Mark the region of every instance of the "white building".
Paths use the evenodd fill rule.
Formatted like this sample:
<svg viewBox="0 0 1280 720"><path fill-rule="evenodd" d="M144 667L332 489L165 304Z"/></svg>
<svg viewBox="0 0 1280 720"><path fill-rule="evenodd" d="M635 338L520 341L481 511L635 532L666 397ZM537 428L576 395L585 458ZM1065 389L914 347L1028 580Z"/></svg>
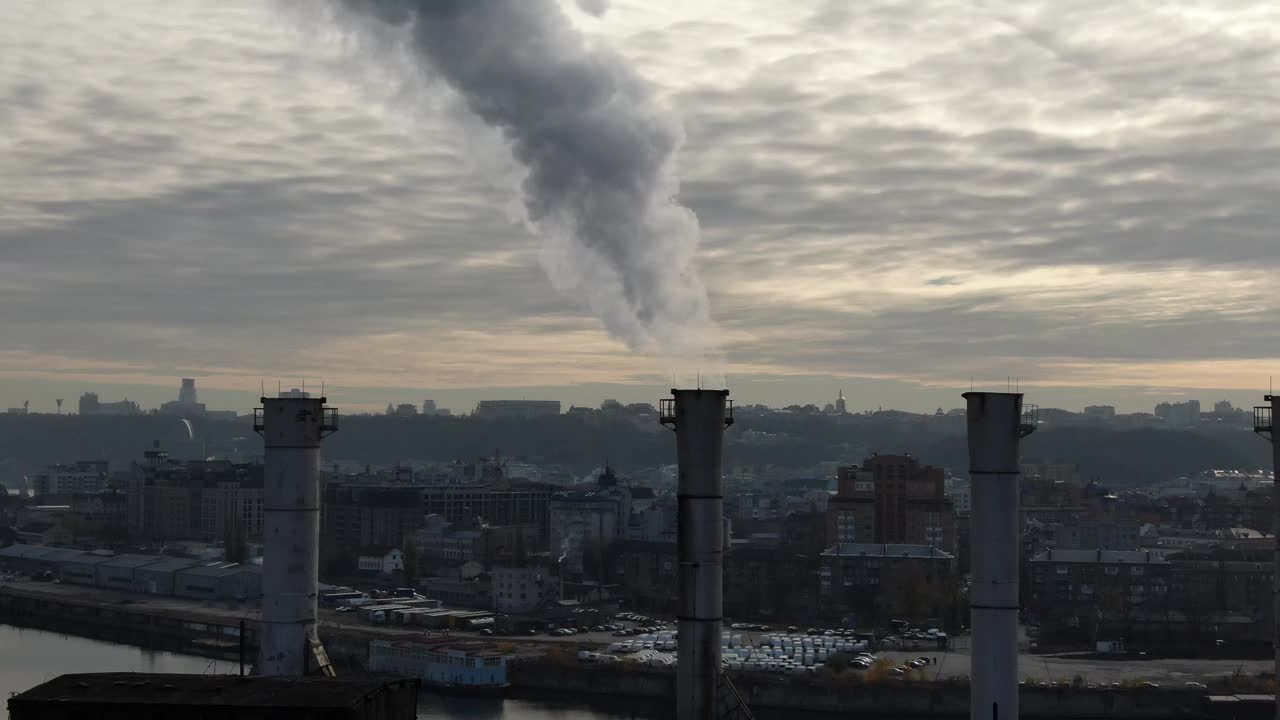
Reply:
<svg viewBox="0 0 1280 720"><path fill-rule="evenodd" d="M593 487L553 494L549 504L549 547L553 556L563 556L562 571L576 574L583 572L583 553L586 548L606 545L625 536L631 513L630 490L617 485L617 477L607 467Z"/></svg>
<svg viewBox="0 0 1280 720"><path fill-rule="evenodd" d="M389 575L404 569L403 554L399 548L365 548L358 557L358 568L360 572Z"/></svg>
<svg viewBox="0 0 1280 720"><path fill-rule="evenodd" d="M492 572L493 599L495 612L513 614L525 614L535 611L546 603L558 599L558 583L547 568L537 566L516 568L504 567L495 567Z"/></svg>
<svg viewBox="0 0 1280 720"><path fill-rule="evenodd" d="M35 496L52 496L79 493L99 492L106 489L108 480L106 461L99 462L78 462L72 465L52 465L45 468L29 477Z"/></svg>
<svg viewBox="0 0 1280 720"><path fill-rule="evenodd" d="M948 488L946 492L953 505L954 511L958 514L971 512L971 491L968 482L958 482Z"/></svg>

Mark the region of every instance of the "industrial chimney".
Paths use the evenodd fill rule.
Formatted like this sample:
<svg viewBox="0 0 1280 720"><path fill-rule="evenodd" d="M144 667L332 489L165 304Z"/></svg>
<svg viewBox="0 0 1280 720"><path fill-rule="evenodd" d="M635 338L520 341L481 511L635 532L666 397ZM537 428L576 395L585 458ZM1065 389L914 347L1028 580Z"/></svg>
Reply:
<svg viewBox="0 0 1280 720"><path fill-rule="evenodd" d="M678 720L696 720L719 717L717 693L721 669L722 568L724 533L722 519L723 494L722 459L724 429L734 421L727 390L673 390L673 398L660 401L660 422L676 431L678 474L678 593L679 597L677 687L676 707Z"/></svg>
<svg viewBox="0 0 1280 720"><path fill-rule="evenodd" d="M1273 485L1274 521L1280 529L1280 440L1274 431L1274 419L1280 408L1280 395L1268 394L1264 399L1271 405L1254 407L1254 431L1271 442L1273 451ZM1280 531L1274 532L1275 540L1273 563L1273 618L1280 618ZM1275 626L1273 638L1275 657L1275 671L1280 674L1280 620L1273 622ZM1280 687L1275 694L1275 717L1280 719Z"/></svg>
<svg viewBox="0 0 1280 720"><path fill-rule="evenodd" d="M324 408L325 398L261 398L263 407L255 410L254 430L263 435L265 448L263 601L258 674L270 676L306 676L314 656L318 668L329 674L333 672L317 636L320 447L323 438L337 430L337 409Z"/></svg>
<svg viewBox="0 0 1280 720"><path fill-rule="evenodd" d="M1015 720L1018 716L1018 661L1017 634L1019 603L1019 440L1034 431L1035 406L1022 407L1022 393L966 392L971 493L971 566L972 584L970 597L972 643L970 701L970 720Z"/></svg>

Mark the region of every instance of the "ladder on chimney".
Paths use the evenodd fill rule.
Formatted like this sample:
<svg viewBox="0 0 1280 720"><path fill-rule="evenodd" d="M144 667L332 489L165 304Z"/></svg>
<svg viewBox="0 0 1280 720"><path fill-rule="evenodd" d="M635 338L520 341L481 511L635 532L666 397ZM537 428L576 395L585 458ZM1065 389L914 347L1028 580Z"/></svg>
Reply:
<svg viewBox="0 0 1280 720"><path fill-rule="evenodd" d="M719 680L717 684L717 697L718 719L723 720L755 720L744 700L735 687L726 673L722 670L719 674Z"/></svg>

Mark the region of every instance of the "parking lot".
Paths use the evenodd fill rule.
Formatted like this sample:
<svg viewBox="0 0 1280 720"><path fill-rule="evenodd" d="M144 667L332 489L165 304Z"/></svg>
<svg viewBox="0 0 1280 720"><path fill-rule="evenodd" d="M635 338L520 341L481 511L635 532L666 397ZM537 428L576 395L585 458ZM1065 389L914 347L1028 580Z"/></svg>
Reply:
<svg viewBox="0 0 1280 720"><path fill-rule="evenodd" d="M901 667L909 661L927 657L930 662L910 671L916 677L936 679L970 676L969 637L963 636L948 638L950 649L939 649L937 641L918 631L910 638L898 636L886 646L883 640L864 648L852 642L858 636L850 631L792 627L772 627L739 623L727 626L721 641L729 669L763 671L785 673L816 672L836 651L853 659L862 653L888 662L890 667ZM1273 662L1266 660L1136 659L1106 659L1080 653L1045 655L1022 653L1019 659L1019 676L1021 681L1045 683L1073 682L1078 677L1083 684L1110 685L1114 683L1144 681L1166 686L1183 686L1189 682L1207 683L1231 675L1255 676L1273 671ZM516 654L539 654L539 647L564 644L596 654L594 661L605 655L615 657L602 662L637 662L655 665L675 663L679 638L673 621L625 612L603 624L581 625L571 632L491 636L516 643ZM350 614L338 614L332 609L320 610L326 626L375 629ZM805 637L838 637L822 656L816 644L811 644L812 664L805 665ZM453 635L473 637L481 634L454 630ZM851 672L863 672L856 663L850 663ZM385 627L376 631L393 632L399 628ZM790 652L784 638L790 639Z"/></svg>

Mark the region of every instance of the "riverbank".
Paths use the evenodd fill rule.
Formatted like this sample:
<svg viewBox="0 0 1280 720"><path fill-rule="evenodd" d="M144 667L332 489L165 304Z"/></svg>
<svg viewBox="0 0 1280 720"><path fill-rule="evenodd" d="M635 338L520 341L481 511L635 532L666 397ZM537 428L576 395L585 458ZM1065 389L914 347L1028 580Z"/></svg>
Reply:
<svg viewBox="0 0 1280 720"><path fill-rule="evenodd" d="M154 649L236 662L242 649L247 662L256 657L259 615L256 607L219 606L153 596L129 596L119 593L97 593L65 586L27 583L0 586L0 622ZM735 675L734 682L750 706L763 717L805 712L814 716L858 714L876 717L940 718L968 716L968 690L965 681L911 682L887 679L875 682L848 673L833 677L794 677L758 674ZM659 709L674 696L674 672L627 663L600 665L576 663L564 644L495 640L516 656L510 668L511 697L559 698L615 704L619 698L634 698ZM1091 688L1067 680L1056 687L1024 687L1021 694L1021 715L1030 718L1127 718L1133 720L1198 716L1205 693L1176 684L1159 687ZM366 668L370 639L404 634L404 629L367 626L325 626L321 629L329 655L341 671L362 672Z"/></svg>
<svg viewBox="0 0 1280 720"><path fill-rule="evenodd" d="M954 718L969 717L967 684L887 681L880 683L852 683L836 678L829 681L760 675L740 675L733 682L750 707L761 716L843 716L931 718ZM1131 720L1161 720L1180 717L1200 717L1205 692L1180 688L1125 688L1109 689L1024 687L1020 693L1020 718L1099 720L1106 718L1125 718ZM674 697L675 673L639 666L618 665L586 666L544 661L514 663L508 672L512 685L524 692L539 690L581 697L591 695L607 697L630 696L647 699Z"/></svg>

